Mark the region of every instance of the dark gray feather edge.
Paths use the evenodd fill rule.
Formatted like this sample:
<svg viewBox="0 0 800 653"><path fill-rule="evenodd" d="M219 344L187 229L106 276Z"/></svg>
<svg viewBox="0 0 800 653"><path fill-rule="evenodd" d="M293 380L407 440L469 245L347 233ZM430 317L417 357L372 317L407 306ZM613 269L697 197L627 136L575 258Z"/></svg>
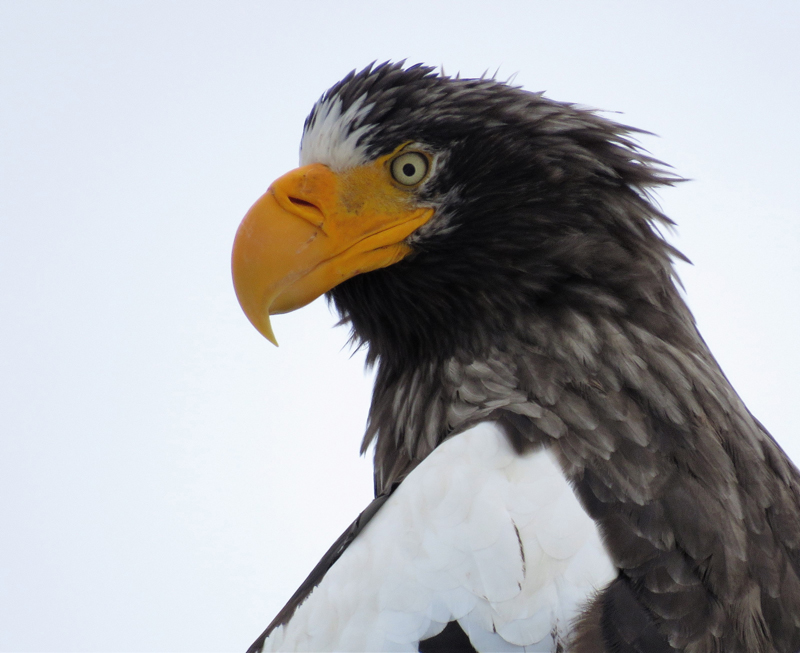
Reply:
<svg viewBox="0 0 800 653"><path fill-rule="evenodd" d="M261 653L266 639L275 628L288 622L292 617L297 609L320 583L327 572L335 563L350 544L377 512L397 486L393 486L388 492L375 498L341 535L328 550L290 599L264 631L247 650L247 653Z"/></svg>

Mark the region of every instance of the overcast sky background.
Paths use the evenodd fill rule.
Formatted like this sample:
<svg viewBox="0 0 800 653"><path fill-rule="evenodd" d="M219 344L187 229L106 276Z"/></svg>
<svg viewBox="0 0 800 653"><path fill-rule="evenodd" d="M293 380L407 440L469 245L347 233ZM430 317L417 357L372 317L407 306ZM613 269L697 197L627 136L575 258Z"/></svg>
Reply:
<svg viewBox="0 0 800 653"><path fill-rule="evenodd" d="M357 455L372 386L360 353L352 356L323 301L272 322L281 348L274 348L250 326L236 302L230 279L230 250L237 224L272 180L295 166L303 120L318 96L347 72L376 60L408 58L474 77L487 69L550 97L621 112L618 119L660 135L642 139L648 149L692 181L660 194L661 206L679 225L671 240L695 262L678 266L701 331L748 407L799 462L800 213L797 207L800 141L800 3L796 2L339 2L0 2L0 599L0 651L242 651L262 631L327 548L371 498L371 463Z"/></svg>

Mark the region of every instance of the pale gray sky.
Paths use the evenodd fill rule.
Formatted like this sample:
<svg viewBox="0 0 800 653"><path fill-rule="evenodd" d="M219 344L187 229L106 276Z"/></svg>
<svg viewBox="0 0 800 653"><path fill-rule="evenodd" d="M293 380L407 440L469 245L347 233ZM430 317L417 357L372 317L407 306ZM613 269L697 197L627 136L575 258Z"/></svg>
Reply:
<svg viewBox="0 0 800 653"><path fill-rule="evenodd" d="M281 347L276 350L251 327L236 303L229 272L230 247L240 218L274 178L296 166L301 124L317 96L351 69L379 60L408 58L474 77L487 69L556 98L621 112L619 120L661 135L642 140L647 148L692 181L660 195L663 209L679 223L672 241L696 263L679 269L703 334L746 403L796 461L800 459L798 418L800 223L796 191L800 169L800 5L796 2L405 2L0 2L0 651L241 651L260 633L331 543L371 497L371 464L357 454L372 385L322 301L273 322Z"/></svg>

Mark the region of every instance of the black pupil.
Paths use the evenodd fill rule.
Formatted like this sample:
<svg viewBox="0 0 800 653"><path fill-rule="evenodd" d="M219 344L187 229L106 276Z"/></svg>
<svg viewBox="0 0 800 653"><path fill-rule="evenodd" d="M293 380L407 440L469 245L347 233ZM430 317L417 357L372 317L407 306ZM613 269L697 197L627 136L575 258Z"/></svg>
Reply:
<svg viewBox="0 0 800 653"><path fill-rule="evenodd" d="M405 176L411 177L415 174L416 170L415 166L411 163L407 163L402 166L402 171Z"/></svg>

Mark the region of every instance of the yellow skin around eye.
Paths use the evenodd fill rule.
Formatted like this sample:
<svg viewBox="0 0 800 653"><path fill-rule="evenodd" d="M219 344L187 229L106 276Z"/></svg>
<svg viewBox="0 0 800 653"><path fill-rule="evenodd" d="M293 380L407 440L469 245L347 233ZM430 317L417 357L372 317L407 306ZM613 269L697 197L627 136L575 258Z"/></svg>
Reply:
<svg viewBox="0 0 800 653"><path fill-rule="evenodd" d="M404 242L409 235L432 218L435 209L418 205L412 187L394 180L390 169L392 161L405 146L368 164L335 173L322 164L311 164L294 170L276 180L248 212L237 231L232 257L232 271L237 297L247 317L263 335L277 345L269 319L270 314L289 312L305 305L342 282L358 274L388 266L404 258L411 250Z"/></svg>

